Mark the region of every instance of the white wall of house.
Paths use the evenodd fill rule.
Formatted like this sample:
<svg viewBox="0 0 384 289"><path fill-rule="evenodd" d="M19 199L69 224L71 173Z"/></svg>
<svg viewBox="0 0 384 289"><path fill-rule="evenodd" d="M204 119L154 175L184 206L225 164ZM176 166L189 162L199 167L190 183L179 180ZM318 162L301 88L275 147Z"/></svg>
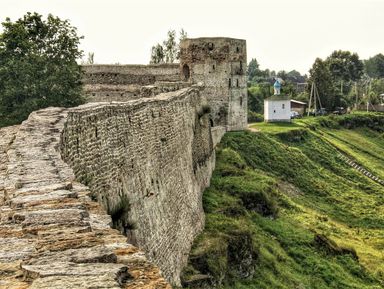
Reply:
<svg viewBox="0 0 384 289"><path fill-rule="evenodd" d="M273 100L265 99L264 102L264 119L266 122L281 121L285 122L289 122L291 121L290 114L291 108L291 104L289 99L285 100Z"/></svg>

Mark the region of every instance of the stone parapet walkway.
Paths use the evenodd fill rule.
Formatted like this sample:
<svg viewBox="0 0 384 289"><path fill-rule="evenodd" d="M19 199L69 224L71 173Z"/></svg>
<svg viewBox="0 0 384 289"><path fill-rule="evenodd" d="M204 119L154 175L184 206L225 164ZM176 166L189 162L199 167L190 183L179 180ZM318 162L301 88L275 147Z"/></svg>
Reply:
<svg viewBox="0 0 384 289"><path fill-rule="evenodd" d="M97 202L90 200L88 187L76 182L71 168L61 160L59 150L60 136L67 114L65 109L49 108L31 114L28 120L21 125L0 129L0 288L18 289L25 288L61 288L172 288L161 276L159 269L147 260L143 252L126 242L126 237L110 227L111 219Z"/></svg>

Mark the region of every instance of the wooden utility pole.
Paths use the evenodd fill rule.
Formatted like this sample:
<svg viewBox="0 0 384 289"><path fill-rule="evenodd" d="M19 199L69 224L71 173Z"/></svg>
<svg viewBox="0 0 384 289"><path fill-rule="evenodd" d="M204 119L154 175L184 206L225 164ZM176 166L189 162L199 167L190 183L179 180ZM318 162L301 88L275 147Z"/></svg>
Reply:
<svg viewBox="0 0 384 289"><path fill-rule="evenodd" d="M307 115L308 117L312 106L312 104L314 108L314 112L316 115L317 107L317 101L319 104L320 109L322 109L322 106L321 102L317 88L315 84L315 82L312 82L311 90L310 95L308 110Z"/></svg>

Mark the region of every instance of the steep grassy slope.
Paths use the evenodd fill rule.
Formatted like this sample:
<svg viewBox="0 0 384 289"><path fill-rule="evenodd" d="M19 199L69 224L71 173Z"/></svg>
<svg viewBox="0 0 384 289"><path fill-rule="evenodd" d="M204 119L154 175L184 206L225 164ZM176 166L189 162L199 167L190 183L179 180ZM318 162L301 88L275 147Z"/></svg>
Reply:
<svg viewBox="0 0 384 289"><path fill-rule="evenodd" d="M339 158L339 152L343 153L379 176L383 177L384 138L381 130L384 119L380 116L355 115L338 118L328 118L304 120L292 125L259 125L260 132L236 132L226 134L217 155L217 165L210 188L205 191L203 198L206 215L206 229L195 242L190 257L189 265L184 272L185 285L194 288L211 288L215 286L228 288L384 288L384 187L368 178L349 166ZM354 128L346 130L345 126Z"/></svg>

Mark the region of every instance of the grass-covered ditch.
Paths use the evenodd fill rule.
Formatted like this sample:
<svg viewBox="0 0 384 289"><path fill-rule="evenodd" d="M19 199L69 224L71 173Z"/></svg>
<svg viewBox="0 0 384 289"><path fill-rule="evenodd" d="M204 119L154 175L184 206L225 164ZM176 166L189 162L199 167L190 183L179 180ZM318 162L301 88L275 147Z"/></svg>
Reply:
<svg viewBox="0 0 384 289"><path fill-rule="evenodd" d="M384 116L364 114L301 120L291 125L270 125L260 124L259 132L228 132L222 140L217 152L217 162L210 186L203 194L203 203L206 216L206 228L195 241L190 255L189 262L182 275L184 287L197 288L309 288L384 288L384 187L366 177L349 166L337 156L341 152L375 173L383 176Z"/></svg>

